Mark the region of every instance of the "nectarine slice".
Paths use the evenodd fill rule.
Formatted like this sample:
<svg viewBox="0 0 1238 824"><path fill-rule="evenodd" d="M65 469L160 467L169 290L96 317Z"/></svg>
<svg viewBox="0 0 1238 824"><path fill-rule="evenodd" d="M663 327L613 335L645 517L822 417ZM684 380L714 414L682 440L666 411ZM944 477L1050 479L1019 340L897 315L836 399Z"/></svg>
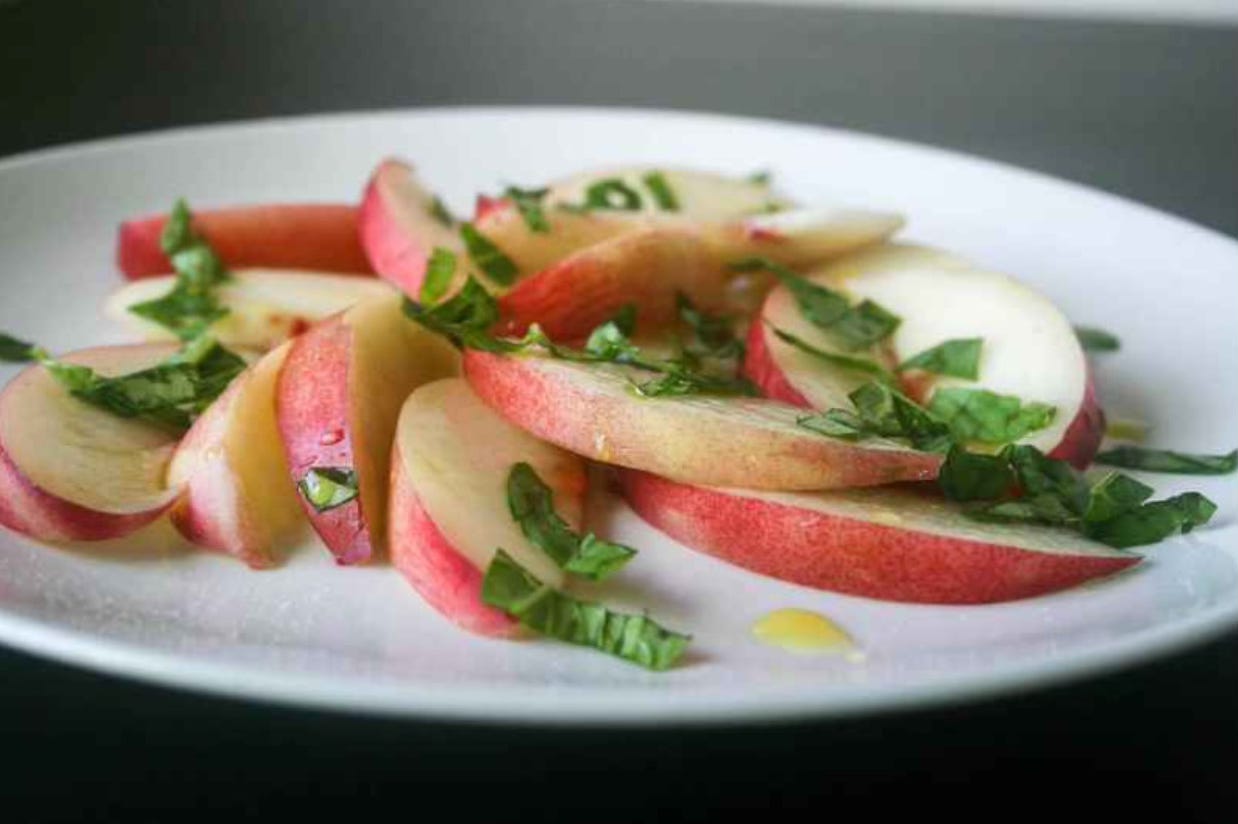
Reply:
<svg viewBox="0 0 1238 824"><path fill-rule="evenodd" d="M1053 406L1057 410L1051 425L1030 433L1020 440L1083 468L1091 461L1103 434L1103 420L1093 390L1087 362L1069 321L1048 299L1011 277L983 270L952 254L917 246L890 244L851 255L809 272L809 279L859 300L871 299L903 320L887 342L891 347L881 355L894 364L953 338L982 338L978 380L907 372L904 388L916 399L927 403L940 387L977 388ZM869 378L825 361L778 338L775 328L791 334L821 350L847 353L803 315L789 289L780 285L767 296L758 322L750 327L745 371L768 397L814 409L851 408L846 395Z"/></svg>
<svg viewBox="0 0 1238 824"><path fill-rule="evenodd" d="M168 470L168 483L186 490L170 514L175 527L189 540L204 548L232 556L257 569L273 565L273 550L293 533L303 518L281 445L275 414L275 385L291 344L287 342L247 368L195 422L178 446Z"/></svg>
<svg viewBox="0 0 1238 824"><path fill-rule="evenodd" d="M193 226L207 240L227 267L259 267L305 269L344 273L370 273L369 263L358 239L358 212L356 207L343 204L282 204L227 208L194 212ZM128 279L137 279L171 273L174 269L161 248L161 237L167 214L125 221L119 228L116 257L118 267Z"/></svg>
<svg viewBox="0 0 1238 824"><path fill-rule="evenodd" d="M915 451L890 441L875 439L858 444L819 435L796 424L803 411L781 402L752 398L693 396L643 398L633 391L630 378L652 376L648 373L609 364L580 364L538 355L502 355L468 349L464 358L464 373L476 393L499 414L539 438L597 461L646 470L692 483L746 486L765 489L824 489L934 478L942 456Z"/></svg>
<svg viewBox="0 0 1238 824"><path fill-rule="evenodd" d="M1056 591L1133 566L1141 557L1108 547L1066 530L1026 525L983 523L966 518L957 506L926 492L896 487L813 493L771 493L680 484L648 473L620 470L620 481L625 497L640 517L686 546L762 574L801 585L892 601L950 604L977 604L1019 599Z"/></svg>
<svg viewBox="0 0 1238 824"><path fill-rule="evenodd" d="M303 331L316 322L366 299L391 294L391 286L377 279L325 273L287 270L245 269L233 271L228 280L216 288L215 294L229 314L211 326L211 332L224 346L266 350ZM150 340L171 340L176 336L165 327L130 312L128 307L166 295L176 282L174 276L157 276L129 283L112 294L104 305L104 314L121 325Z"/></svg>
<svg viewBox="0 0 1238 824"><path fill-rule="evenodd" d="M158 518L174 503L180 491L166 484L166 471L178 439L167 430L133 418L123 418L73 397L41 365L24 369L0 394L0 523L33 538L50 541L92 541L123 536ZM177 351L175 346L150 344L83 349L62 358L66 362L86 366L107 377L126 374L152 367Z"/></svg>
<svg viewBox="0 0 1238 824"><path fill-rule="evenodd" d="M445 341L406 319L401 310L401 297L393 294L363 302L321 322L293 341L277 383L276 419L293 481L301 485L325 476L351 476L351 497L311 502L303 493L301 502L310 522L340 564L366 563L385 540L391 446L399 409L410 392L422 384L457 372L457 352Z"/></svg>
<svg viewBox="0 0 1238 824"><path fill-rule="evenodd" d="M585 203L591 186L617 181L636 198L637 208L619 214L655 216L677 216L698 221L724 221L764 212L771 208L786 208L792 203L773 192L768 180L727 176L699 170L645 166L592 170L579 173L549 184L545 200L547 207L577 206Z"/></svg>
<svg viewBox="0 0 1238 824"><path fill-rule="evenodd" d="M392 486L389 523L391 561L423 598L444 616L467 629L484 634L506 634L516 625L510 617L481 601L482 575L499 547L540 580L556 588L562 585L564 575L547 554L527 540L508 509L506 483L513 464L527 462L553 491L556 511L575 529L580 530L586 482L584 463L579 457L537 439L492 412L460 378L450 378L422 386L411 394L401 410L392 456Z"/></svg>

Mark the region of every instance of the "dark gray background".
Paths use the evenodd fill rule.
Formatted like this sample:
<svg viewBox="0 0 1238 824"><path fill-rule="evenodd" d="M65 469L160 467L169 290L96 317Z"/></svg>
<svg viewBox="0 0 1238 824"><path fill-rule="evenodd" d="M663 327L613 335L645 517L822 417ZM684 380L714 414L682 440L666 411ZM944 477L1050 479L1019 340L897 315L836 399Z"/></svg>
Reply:
<svg viewBox="0 0 1238 824"><path fill-rule="evenodd" d="M40 0L0 6L0 154L97 136L202 122L310 112L440 104L531 103L626 104L735 112L846 126L965 150L1047 171L1136 198L1238 235L1238 29L938 16L929 14L590 0L462 0L458 2L230 1L67 3ZM101 820L165 820L227 806L230 817L305 808L345 815L381 792L399 793L402 818L427 817L431 798L452 797L453 817L499 819L716 820L724 809L870 818L898 806L918 816L943 803L964 819L970 802L991 796L986 821L1034 810L1061 817L1094 808L1113 819L1165 809L1174 821L1229 820L1238 725L1238 635L1172 658L1086 683L955 708L840 722L716 731L570 732L377 721L251 705L141 686L0 651L0 744L7 758L0 780L0 799L38 804L23 820L76 820L71 814L91 812Z"/></svg>

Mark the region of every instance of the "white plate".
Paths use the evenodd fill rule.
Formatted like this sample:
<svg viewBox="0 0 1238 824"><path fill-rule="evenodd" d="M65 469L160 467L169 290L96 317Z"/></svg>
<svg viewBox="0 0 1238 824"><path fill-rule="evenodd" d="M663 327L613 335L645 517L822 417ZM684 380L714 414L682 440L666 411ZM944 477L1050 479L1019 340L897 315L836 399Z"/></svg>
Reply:
<svg viewBox="0 0 1238 824"><path fill-rule="evenodd" d="M543 642L514 643L473 638L442 621L387 567L337 569L320 547L307 545L276 571L256 573L231 560L172 548L174 540L146 540L160 550L125 551L132 541L84 550L48 549L0 532L0 640L28 651L139 678L233 695L368 712L513 721L650 723L830 715L956 699L1075 677L1169 652L1231 627L1238 618L1237 481L1160 476L1153 483L1164 492L1201 488L1222 506L1214 527L1161 545L1132 573L1073 591L1016 603L981 607L905 606L813 591L753 575L674 545L613 501L603 507L611 535L643 550L614 603L648 606L669 624L695 633L694 654L670 674L651 674L589 651ZM121 338L99 318L99 301L120 280L112 264L115 225L123 217L163 210L180 194L199 207L246 202L355 199L375 162L392 153L411 158L461 212L475 193L507 182L529 184L585 166L631 162L686 164L737 173L766 169L799 199L892 208L910 215L907 237L945 246L1025 279L1050 295L1073 319L1119 332L1123 351L1098 359L1100 387L1112 411L1153 423L1156 443L1209 452L1238 446L1238 376L1232 366L1234 309L1238 308L1238 242L1103 193L985 161L837 130L706 115L586 109L459 109L322 117L178 131L35 153L0 163L0 328L60 350ZM754 642L749 626L765 612L790 605L818 610L838 620L861 642L866 658L796 657Z"/></svg>

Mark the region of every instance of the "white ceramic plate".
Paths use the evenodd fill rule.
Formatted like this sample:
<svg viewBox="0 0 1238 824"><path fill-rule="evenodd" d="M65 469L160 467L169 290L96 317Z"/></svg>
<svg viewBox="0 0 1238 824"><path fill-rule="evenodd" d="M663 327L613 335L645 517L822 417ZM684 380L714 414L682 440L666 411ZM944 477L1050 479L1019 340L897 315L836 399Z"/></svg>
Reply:
<svg viewBox="0 0 1238 824"><path fill-rule="evenodd" d="M654 675L586 650L542 642L515 643L471 638L432 613L390 567L337 568L319 546L306 545L276 571L256 573L231 560L185 550L166 532L89 549L49 549L0 532L0 639L14 647L116 673L207 691L356 711L511 721L661 723L829 715L957 699L1075 677L1169 652L1231 627L1238 618L1238 480L1154 478L1159 490L1202 489L1222 506L1213 527L1161 544L1136 571L1085 588L1017 603L979 607L904 606L814 591L750 574L671 543L615 502L602 500L598 515L610 535L643 550L612 602L649 608L666 623L695 633L694 653L677 671ZM197 207L249 202L356 199L370 169L386 154L410 157L458 210L468 209L473 194L508 182L530 184L582 167L629 162L684 164L738 173L767 169L797 199L898 209L910 216L907 238L938 244L1024 278L1051 296L1074 320L1119 332L1123 351L1098 360L1100 386L1111 411L1152 423L1155 444L1218 452L1238 446L1238 376L1232 367L1234 310L1238 305L1238 243L1180 220L1076 185L952 153L841 131L718 116L588 109L459 109L312 118L177 131L36 153L0 163L0 328L60 350L121 338L99 317L99 300L120 281L112 263L115 225L123 217L163 210L180 194ZM753 641L749 626L769 610L793 606L822 611L851 631L866 653L863 660L793 656Z"/></svg>

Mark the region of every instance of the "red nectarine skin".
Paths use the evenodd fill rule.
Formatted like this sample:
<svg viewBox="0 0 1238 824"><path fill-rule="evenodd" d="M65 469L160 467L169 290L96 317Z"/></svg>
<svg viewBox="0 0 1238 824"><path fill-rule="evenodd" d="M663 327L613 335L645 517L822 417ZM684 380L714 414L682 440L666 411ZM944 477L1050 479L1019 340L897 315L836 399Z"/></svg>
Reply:
<svg viewBox="0 0 1238 824"><path fill-rule="evenodd" d="M358 237L358 209L347 204L288 204L230 208L197 212L193 218L194 226L209 242L226 266L233 268L256 267L303 269L344 273L369 273L371 269ZM168 216L160 215L123 222L118 229L117 265L127 278L135 279L166 274L174 270L160 247L160 238Z"/></svg>
<svg viewBox="0 0 1238 824"><path fill-rule="evenodd" d="M28 479L0 445L0 524L22 534L44 541L93 541L119 537L132 532L158 519L176 500L171 497L163 507L131 514L106 513L78 505L45 491Z"/></svg>
<svg viewBox="0 0 1238 824"><path fill-rule="evenodd" d="M1084 397L1078 413L1064 433L1061 442L1048 455L1053 458L1067 461L1079 470L1085 470L1090 466L1101 445L1106 430L1106 419L1096 395L1091 367L1089 365Z"/></svg>
<svg viewBox="0 0 1238 824"><path fill-rule="evenodd" d="M352 328L348 324L327 322L313 327L294 342L279 378L277 390L277 419L293 483L299 482L309 470L318 467L353 468L356 463L349 422L349 379ZM299 495L301 503L311 523L341 565L366 563L373 553L372 537L366 525L360 497L321 513ZM318 422L316 426L303 426L305 420Z"/></svg>
<svg viewBox="0 0 1238 824"><path fill-rule="evenodd" d="M389 160L380 165L367 185L360 208L359 225L361 242L373 270L411 296L419 295L429 255L432 250L419 243L417 238L398 224L392 213L393 206L388 202L383 183L384 175L395 169L405 170L410 167L397 161Z"/></svg>
<svg viewBox="0 0 1238 824"><path fill-rule="evenodd" d="M453 548L425 510L402 470L403 460L397 453L392 459L391 500L404 502L400 509L389 512L389 549L392 563L426 601L436 610L466 630L489 636L508 636L518 625L507 614L485 604L481 598L483 573Z"/></svg>
<svg viewBox="0 0 1238 824"><path fill-rule="evenodd" d="M725 277L703 243L692 234L679 231L653 230L633 233L583 249L555 265L521 281L513 290L498 300L502 319L499 329L501 334L522 335L531 323L538 323L546 334L557 341L586 337L594 328L610 319L627 304L635 304L639 328L644 331L666 324L677 316L676 294L681 291L705 311L716 311L724 306Z"/></svg>
<svg viewBox="0 0 1238 824"><path fill-rule="evenodd" d="M950 604L977 604L1022 599L1070 587L1092 578L1107 575L1139 563L1140 557L1095 557L1051 554L957 537L915 532L875 522L844 517L743 495L742 491L682 485L641 471L619 470L624 497L642 518L684 545L758 573L805 586L892 601Z"/></svg>
<svg viewBox="0 0 1238 824"><path fill-rule="evenodd" d="M748 333L745 358L743 365L744 374L761 392L765 397L784 402L802 408L810 408L811 404L789 381L783 371L775 364L768 346L766 326L758 317L751 325Z"/></svg>

